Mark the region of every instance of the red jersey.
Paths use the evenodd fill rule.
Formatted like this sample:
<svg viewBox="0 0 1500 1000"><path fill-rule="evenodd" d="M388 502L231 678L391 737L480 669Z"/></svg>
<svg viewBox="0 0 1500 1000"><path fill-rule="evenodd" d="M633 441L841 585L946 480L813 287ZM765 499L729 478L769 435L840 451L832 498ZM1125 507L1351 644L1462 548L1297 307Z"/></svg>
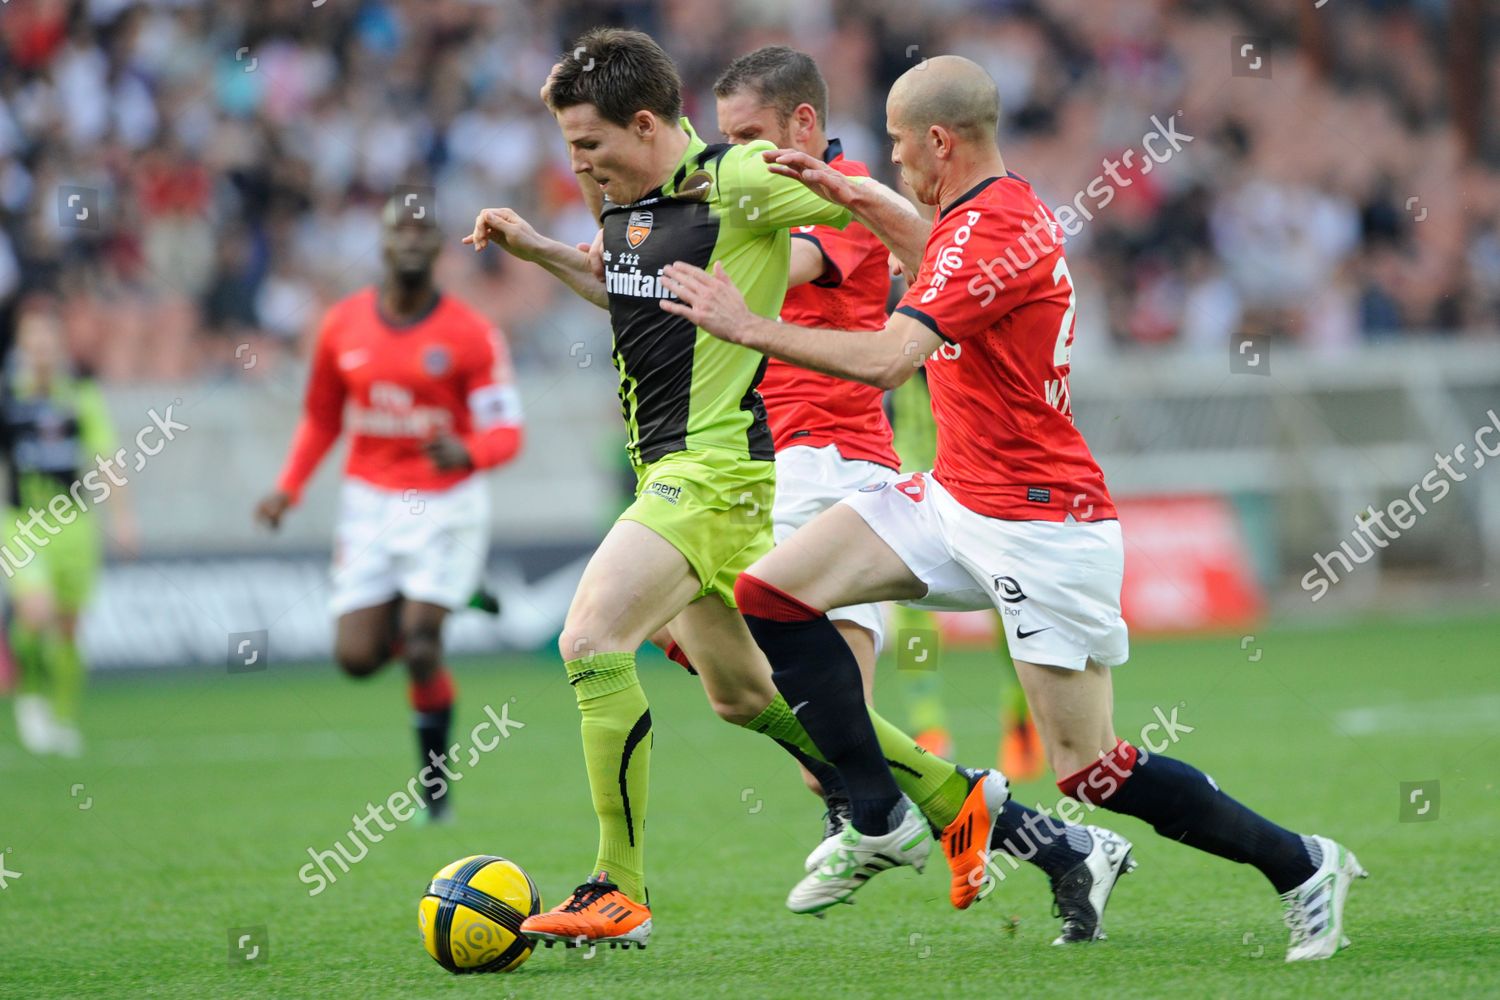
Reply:
<svg viewBox="0 0 1500 1000"><path fill-rule="evenodd" d="M934 476L967 508L990 517L1013 520L1103 520L1117 517L1101 472L1073 421L1068 385L1077 300L1062 250L1063 237L1055 219L1025 180L1011 173L982 182L944 209L933 226L916 279L896 310L918 320L946 341L926 362L938 439Z"/></svg>
<svg viewBox="0 0 1500 1000"><path fill-rule="evenodd" d="M453 297L441 294L426 313L404 324L396 324L380 312L378 290L369 287L331 306L318 333L302 418L277 487L295 500L347 422L351 439L344 473L384 489L443 491L468 477L475 470L496 466L515 456L521 444L521 411L504 340L479 314ZM474 469L438 470L421 447L439 432L450 432L464 441Z"/></svg>
<svg viewBox="0 0 1500 1000"><path fill-rule="evenodd" d="M801 368L772 358L758 387L764 401L776 451L795 445L818 447L833 444L844 458L871 461L897 470L899 462L892 445L892 430L883 408L881 389ZM821 278L789 289L779 316L783 322L800 326L844 330L881 330L887 322L886 303L890 288L887 249L871 231L856 221L841 230L822 225L792 229L792 238L808 240L820 249L826 267ZM844 158L839 140L833 139L824 155L825 162L847 176L870 177L865 164Z"/></svg>

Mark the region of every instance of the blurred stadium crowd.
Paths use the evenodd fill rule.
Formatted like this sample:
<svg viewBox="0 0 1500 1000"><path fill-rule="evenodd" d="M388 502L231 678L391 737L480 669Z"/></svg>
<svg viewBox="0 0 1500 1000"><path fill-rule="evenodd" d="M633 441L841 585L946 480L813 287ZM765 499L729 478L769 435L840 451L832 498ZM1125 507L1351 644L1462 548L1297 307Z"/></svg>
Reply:
<svg viewBox="0 0 1500 1000"><path fill-rule="evenodd" d="M510 204L558 239L587 241L594 231L537 91L556 55L584 27L608 22L650 30L677 59L689 87L688 111L706 137L716 136L710 84L732 56L780 40L814 53L831 85L830 132L890 180L882 107L889 82L928 55L952 51L979 60L999 82L1005 113L1002 152L1051 202L1091 209L1070 250L1094 351L1177 343L1221 352L1234 332L1265 332L1335 352L1389 336L1498 337L1500 313L1500 12L1479 0L1197 2L1158 0L272 0L260 2L21 0L0 6L0 332L27 293L54 292L64 304L73 351L109 381L173 378L227 372L248 343L268 368L297 355L327 304L379 273L377 208L398 183L432 184L453 242L441 279L509 330L521 366L571 365L553 333L575 313L545 274L496 254L470 255L457 245L477 207ZM1186 139L1160 167L1141 156L1107 174L1105 166L1167 120ZM66 203L58 187L92 195Z"/></svg>

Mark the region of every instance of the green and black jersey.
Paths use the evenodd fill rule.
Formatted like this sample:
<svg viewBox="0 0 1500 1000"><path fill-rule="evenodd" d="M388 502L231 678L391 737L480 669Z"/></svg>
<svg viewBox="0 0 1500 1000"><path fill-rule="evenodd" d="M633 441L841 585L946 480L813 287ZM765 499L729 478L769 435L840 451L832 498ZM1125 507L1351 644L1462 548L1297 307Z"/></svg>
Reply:
<svg viewBox="0 0 1500 1000"><path fill-rule="evenodd" d="M659 188L628 206L606 203L602 216L606 284L630 459L638 468L680 451L727 453L735 457L770 461L775 457L763 405L756 388L766 361L760 353L716 339L687 320L660 309L660 299L674 297L661 284L662 270L679 260L709 269L720 262L755 314L777 317L786 292L790 255L789 227L823 224L841 228L851 219L847 210L819 198L799 182L770 172L761 154L774 147L766 141L741 146L704 143L684 117L690 144L672 177Z"/></svg>
<svg viewBox="0 0 1500 1000"><path fill-rule="evenodd" d="M8 504L16 509L45 509L56 496L68 494L74 483L94 464L97 456L110 454L114 448L112 427L102 395L93 381L59 374L47 393L38 392L24 376L8 372L0 396L0 447L8 475Z"/></svg>

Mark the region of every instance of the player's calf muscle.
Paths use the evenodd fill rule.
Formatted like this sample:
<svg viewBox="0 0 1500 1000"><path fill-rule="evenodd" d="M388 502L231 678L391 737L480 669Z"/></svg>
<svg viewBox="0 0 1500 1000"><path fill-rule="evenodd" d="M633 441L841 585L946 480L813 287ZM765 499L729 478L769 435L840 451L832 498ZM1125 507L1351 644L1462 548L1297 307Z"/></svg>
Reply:
<svg viewBox="0 0 1500 1000"><path fill-rule="evenodd" d="M1085 671L1076 671L1018 661L1015 665L1051 765L1058 774L1070 774L1092 763L1116 745L1112 722L1112 683L1107 669L1092 665Z"/></svg>
<svg viewBox="0 0 1500 1000"><path fill-rule="evenodd" d="M729 608L716 597L711 596L693 603L673 621L677 640L698 670L711 706L722 719L741 726L758 716L776 696L769 664L749 633L737 611Z"/></svg>

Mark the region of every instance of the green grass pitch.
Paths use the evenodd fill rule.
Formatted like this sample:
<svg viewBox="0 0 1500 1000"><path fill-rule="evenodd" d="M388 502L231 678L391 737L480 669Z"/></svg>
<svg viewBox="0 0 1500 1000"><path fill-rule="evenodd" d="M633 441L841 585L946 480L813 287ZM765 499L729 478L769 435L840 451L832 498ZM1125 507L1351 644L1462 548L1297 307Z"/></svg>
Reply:
<svg viewBox="0 0 1500 1000"><path fill-rule="evenodd" d="M323 668L122 677L98 681L85 704L90 753L79 762L29 758L16 749L7 711L0 727L0 859L14 876L0 892L0 997L151 996L814 997L1040 996L1183 997L1475 996L1500 994L1500 896L1494 840L1500 821L1493 756L1500 747L1500 623L1492 616L1399 622L1372 620L1326 630L1268 629L1243 645L1239 636L1137 643L1132 663L1117 673L1118 730L1132 736L1162 707L1193 728L1171 752L1207 770L1230 792L1293 828L1324 833L1350 844L1373 875L1352 892L1347 930L1354 947L1328 962L1286 967L1277 900L1259 874L1163 841L1137 820L1097 814L1135 842L1140 869L1122 882L1108 914L1109 941L1079 950L1050 948L1056 929L1043 876L1025 867L967 913L950 910L940 857L921 877L906 869L882 876L824 921L790 915L782 902L816 836L820 812L779 750L712 717L696 681L654 655L641 666L656 722L648 855L656 931L649 949L588 958L543 948L512 976L452 977L427 958L417 938L416 903L428 877L446 862L471 853L502 853L528 868L551 906L587 873L595 842L571 693L551 658L510 657L459 664L461 739L491 705L526 726L468 768L453 790L458 822L442 829L403 825L318 896L296 876L310 848L328 848L350 828L351 816L402 787L414 754L400 673L357 684ZM955 651L942 660L960 758L976 765L994 761L996 677L990 654ZM229 929L267 927L265 960L230 966ZM1415 822L1400 822L1401 782L1433 782L1433 807ZM1056 804L1051 779L1016 788L1023 802ZM898 690L885 676L878 696L899 721Z"/></svg>

